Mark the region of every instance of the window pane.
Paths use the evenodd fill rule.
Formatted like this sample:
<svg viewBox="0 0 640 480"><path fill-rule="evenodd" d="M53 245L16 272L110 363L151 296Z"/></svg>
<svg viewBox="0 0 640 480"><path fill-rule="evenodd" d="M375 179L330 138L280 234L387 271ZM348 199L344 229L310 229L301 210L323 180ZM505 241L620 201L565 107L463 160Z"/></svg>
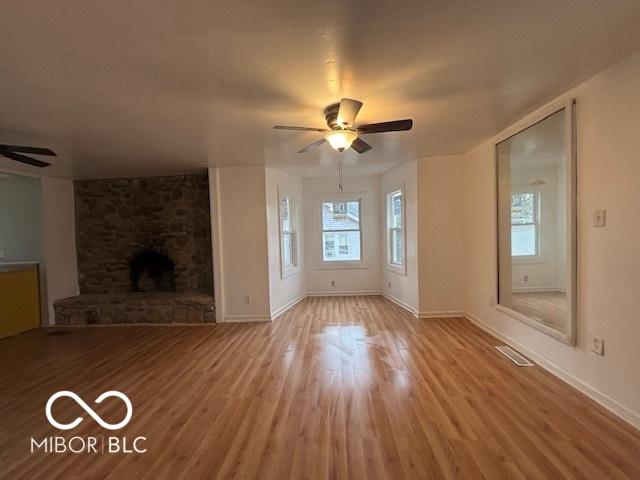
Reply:
<svg viewBox="0 0 640 480"><path fill-rule="evenodd" d="M322 231L343 230L359 230L359 202L355 201L347 202L323 202L321 206L322 208Z"/></svg>
<svg viewBox="0 0 640 480"><path fill-rule="evenodd" d="M403 237L402 230L398 229L393 229L391 232L391 263L397 265L403 265L404 249Z"/></svg>
<svg viewBox="0 0 640 480"><path fill-rule="evenodd" d="M403 266L404 258L403 213L403 197L401 189L387 194L387 215L388 245L388 262L393 265L398 266Z"/></svg>
<svg viewBox="0 0 640 480"><path fill-rule="evenodd" d="M283 262L286 269L294 265L293 256L292 233L283 233Z"/></svg>
<svg viewBox="0 0 640 480"><path fill-rule="evenodd" d="M323 261L361 261L360 231L350 231L339 233L323 232L322 244L323 257Z"/></svg>
<svg viewBox="0 0 640 480"><path fill-rule="evenodd" d="M291 199L288 197L283 197L281 203L281 211L282 231L291 231Z"/></svg>
<svg viewBox="0 0 640 480"><path fill-rule="evenodd" d="M511 224L520 224L535 223L535 194L531 192L527 193L512 194L511 207Z"/></svg>
<svg viewBox="0 0 640 480"><path fill-rule="evenodd" d="M400 191L390 194L390 227L395 228L402 228L402 195Z"/></svg>
<svg viewBox="0 0 640 480"><path fill-rule="evenodd" d="M512 225L511 230L511 244L512 256L527 256L536 255L536 225Z"/></svg>

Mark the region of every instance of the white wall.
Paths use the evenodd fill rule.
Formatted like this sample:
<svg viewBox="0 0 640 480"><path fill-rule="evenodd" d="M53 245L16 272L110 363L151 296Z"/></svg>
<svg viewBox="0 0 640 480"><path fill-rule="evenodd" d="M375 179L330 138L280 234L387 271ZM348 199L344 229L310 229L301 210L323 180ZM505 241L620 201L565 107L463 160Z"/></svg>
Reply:
<svg viewBox="0 0 640 480"><path fill-rule="evenodd" d="M75 233L75 210L73 181L49 177L42 177L43 219L45 270L48 308L50 325L54 323L55 316L53 306L53 302L61 298L73 296L79 294Z"/></svg>
<svg viewBox="0 0 640 480"><path fill-rule="evenodd" d="M417 314L419 309L418 262L418 169L416 160L402 164L380 175L380 234L381 290L384 295L413 313ZM386 227L387 208L386 203L386 195L400 187L404 187L405 216L404 221L406 240L405 260L406 264L406 275L388 267L388 238Z"/></svg>
<svg viewBox="0 0 640 480"><path fill-rule="evenodd" d="M420 317L459 316L464 312L463 294L464 288L463 278L464 254L463 223L464 204L463 185L463 162L459 156L437 156L418 159L418 232L419 298Z"/></svg>
<svg viewBox="0 0 640 480"><path fill-rule="evenodd" d="M270 312L272 319L297 301L303 298L306 292L304 234L304 220L303 183L301 178L278 169L267 168L265 174L268 241ZM294 196L296 205L295 213L296 217L294 223L297 227L297 238L299 269L291 275L283 278L281 270L280 247L279 189L284 189L289 193Z"/></svg>
<svg viewBox="0 0 640 480"><path fill-rule="evenodd" d="M465 308L470 317L480 322L518 347L640 428L640 279L640 223L638 213L640 202L640 133L640 54L636 54L603 71L564 95L560 100L575 97L577 101L578 175L578 342L575 348L560 342L498 311L488 303L496 294L496 245L495 174L493 138L464 155ZM592 335L602 336L606 341L605 356L597 356L589 351ZM591 220L593 210L607 208L607 226L603 228L592 227Z"/></svg>
<svg viewBox="0 0 640 480"><path fill-rule="evenodd" d="M321 266L319 261L321 253L320 248L320 224L318 206L318 195L330 193L339 194L337 187L338 177L322 178L305 178L303 182L304 202L306 269L306 285L308 294L379 293L381 280L380 247L379 237L380 233L380 180L378 176L344 178L344 194L357 193L362 199L361 211L362 225L362 245L363 265L359 267L346 267L334 268ZM335 286L331 286L331 281L335 281Z"/></svg>
<svg viewBox="0 0 640 480"><path fill-rule="evenodd" d="M217 320L227 322L256 321L270 321L268 252L265 183L265 167L223 167L209 169L209 176L212 222L212 237L214 261L214 285L216 298ZM251 303L245 302L248 296Z"/></svg>

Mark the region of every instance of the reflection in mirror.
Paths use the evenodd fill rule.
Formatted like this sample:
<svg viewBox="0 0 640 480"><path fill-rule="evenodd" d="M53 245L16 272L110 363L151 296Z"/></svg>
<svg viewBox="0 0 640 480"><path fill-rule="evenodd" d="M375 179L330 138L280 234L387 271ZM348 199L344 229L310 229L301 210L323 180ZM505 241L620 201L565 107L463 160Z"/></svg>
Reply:
<svg viewBox="0 0 640 480"><path fill-rule="evenodd" d="M559 337L569 339L572 333L571 278L572 264L569 211L572 204L567 191L570 184L567 180L571 155L570 144L571 135L567 135L567 109L563 108L535 124L497 144L498 220L499 304L549 333L557 332Z"/></svg>

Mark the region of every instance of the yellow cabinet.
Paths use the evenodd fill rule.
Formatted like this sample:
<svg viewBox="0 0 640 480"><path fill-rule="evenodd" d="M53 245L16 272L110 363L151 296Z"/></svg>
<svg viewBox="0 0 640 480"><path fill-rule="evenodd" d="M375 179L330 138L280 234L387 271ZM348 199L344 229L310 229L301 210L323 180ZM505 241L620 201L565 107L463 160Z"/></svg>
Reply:
<svg viewBox="0 0 640 480"><path fill-rule="evenodd" d="M0 338L39 327L40 321L39 273L37 264L0 264Z"/></svg>

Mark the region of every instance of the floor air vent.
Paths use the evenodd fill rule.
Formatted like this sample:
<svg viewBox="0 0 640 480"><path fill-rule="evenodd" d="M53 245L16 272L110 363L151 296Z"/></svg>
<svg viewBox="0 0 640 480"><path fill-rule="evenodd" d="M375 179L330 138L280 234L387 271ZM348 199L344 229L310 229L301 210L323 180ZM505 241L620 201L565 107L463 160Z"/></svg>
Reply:
<svg viewBox="0 0 640 480"><path fill-rule="evenodd" d="M514 350L508 346L495 346L496 349L511 360L514 363L519 366L533 366L534 364Z"/></svg>

